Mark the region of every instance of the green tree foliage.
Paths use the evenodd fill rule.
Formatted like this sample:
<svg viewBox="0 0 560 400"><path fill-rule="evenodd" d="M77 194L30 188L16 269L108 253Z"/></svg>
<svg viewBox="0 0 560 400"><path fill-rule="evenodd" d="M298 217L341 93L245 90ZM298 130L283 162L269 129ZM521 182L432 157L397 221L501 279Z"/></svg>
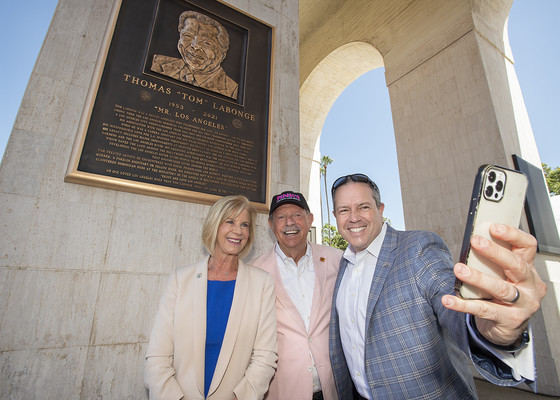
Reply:
<svg viewBox="0 0 560 400"><path fill-rule="evenodd" d="M327 223L323 227L323 233L322 231L323 239L323 243L324 243L332 247L335 247L344 250L347 248L348 244L342 237L335 226L333 226ZM330 242L328 241L330 236Z"/></svg>
<svg viewBox="0 0 560 400"><path fill-rule="evenodd" d="M542 165L544 173L548 187L549 192L551 196L558 195L560 194L560 166L553 169L546 164L543 163Z"/></svg>

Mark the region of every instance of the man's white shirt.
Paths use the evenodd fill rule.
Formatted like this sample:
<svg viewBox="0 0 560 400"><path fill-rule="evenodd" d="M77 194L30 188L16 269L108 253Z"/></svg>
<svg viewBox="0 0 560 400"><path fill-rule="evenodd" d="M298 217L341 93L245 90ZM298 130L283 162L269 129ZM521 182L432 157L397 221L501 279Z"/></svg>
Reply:
<svg viewBox="0 0 560 400"><path fill-rule="evenodd" d="M315 280L315 275L311 245L307 244L306 254L300 259L297 265L293 259L285 255L276 242L275 249L275 253L280 274L284 287L298 311L305 325L307 332L309 332L309 327ZM321 391L321 387L319 378L311 351L310 354L313 366L313 392Z"/></svg>
<svg viewBox="0 0 560 400"><path fill-rule="evenodd" d="M371 398L369 387L367 386L365 374L365 323L368 299L377 261L386 233L386 224L383 224L381 231L371 244L363 251L355 253L350 244L342 256L348 261L346 270L342 278L336 300L336 306L339 318L340 335L344 354L351 377L359 394L366 399Z"/></svg>

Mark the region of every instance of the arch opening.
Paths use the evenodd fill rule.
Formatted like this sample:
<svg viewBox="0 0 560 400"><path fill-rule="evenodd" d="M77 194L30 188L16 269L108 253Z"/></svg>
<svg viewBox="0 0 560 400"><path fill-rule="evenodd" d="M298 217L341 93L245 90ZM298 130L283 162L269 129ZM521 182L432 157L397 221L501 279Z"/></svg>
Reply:
<svg viewBox="0 0 560 400"><path fill-rule="evenodd" d="M339 47L319 62L300 88L300 189L309 200L310 206L315 215L315 228L317 240L320 243L321 215L325 216L323 223L328 223L326 205L322 204L325 196L323 179L320 174L320 159L322 155L334 156L335 161L327 170L327 188L339 174L358 172L368 173L373 179L391 182L391 192L396 192L397 201L392 195L390 202L400 229L404 229L396 153L396 148L387 88L385 82L382 56L372 45L362 42L352 42ZM330 112L336 113L340 103L342 108L347 107L349 101L354 104L355 109L348 112L347 118L352 124L349 128L352 132L335 127L333 132L325 123ZM387 143L383 145L384 157L388 153L393 155L392 164L384 166L383 175L373 171L373 167L363 168L364 161L374 161L374 153L379 151L374 143ZM334 154L328 154L329 150L321 152L324 147L320 139L327 127L327 136L325 142L326 148L335 149ZM352 147L355 151L356 140L361 154L359 162L354 158ZM377 128L382 119L386 128ZM363 160L370 147L372 154ZM342 148L338 145L343 142L347 143ZM392 170L392 174L387 176L387 170ZM364 101L354 98L359 95ZM329 198L329 205L332 210L332 203ZM344 133L344 138L340 138L340 133ZM353 125L362 122L362 126ZM331 225L335 224L331 217ZM382 103L381 108L376 105Z"/></svg>

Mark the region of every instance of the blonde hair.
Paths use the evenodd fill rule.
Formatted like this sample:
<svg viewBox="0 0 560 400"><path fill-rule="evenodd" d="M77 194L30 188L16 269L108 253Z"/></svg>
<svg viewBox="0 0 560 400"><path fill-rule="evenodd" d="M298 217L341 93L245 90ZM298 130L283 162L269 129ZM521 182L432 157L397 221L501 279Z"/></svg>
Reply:
<svg viewBox="0 0 560 400"><path fill-rule="evenodd" d="M224 197L216 202L211 208L204 223L202 231L202 242L210 255L214 254L218 229L221 224L228 218L235 218L240 215L243 211L247 210L250 218L249 231L249 235L247 243L240 253L241 258L245 257L249 252L254 241L255 231L255 221L257 213L256 210L245 196L237 195L233 195Z"/></svg>

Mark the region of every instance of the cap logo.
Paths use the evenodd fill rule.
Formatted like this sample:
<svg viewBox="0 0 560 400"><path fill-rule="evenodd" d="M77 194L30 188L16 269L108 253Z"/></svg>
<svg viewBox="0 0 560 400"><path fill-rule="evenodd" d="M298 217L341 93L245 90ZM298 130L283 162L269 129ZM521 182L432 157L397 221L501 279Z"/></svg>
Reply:
<svg viewBox="0 0 560 400"><path fill-rule="evenodd" d="M279 202L284 200L293 199L298 201L302 201L301 200L300 196L292 193L286 193L278 196L277 195L276 201Z"/></svg>

